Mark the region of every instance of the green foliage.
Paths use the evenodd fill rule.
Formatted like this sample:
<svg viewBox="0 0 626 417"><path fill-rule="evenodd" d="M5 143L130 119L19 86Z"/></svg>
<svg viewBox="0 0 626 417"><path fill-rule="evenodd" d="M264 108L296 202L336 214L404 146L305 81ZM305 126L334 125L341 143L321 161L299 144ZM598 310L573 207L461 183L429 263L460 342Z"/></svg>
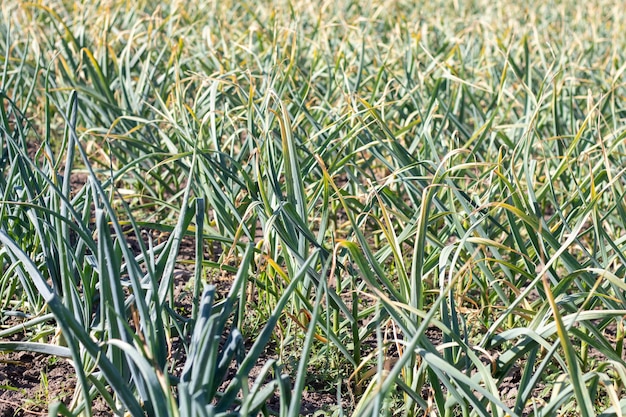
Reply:
<svg viewBox="0 0 626 417"><path fill-rule="evenodd" d="M332 391L337 399L326 410L340 415L475 416L621 415L625 408L624 318L626 314L626 143L624 7L608 0L589 3L434 2L418 5L404 1L346 2L172 2L168 3L110 1L29 3L9 0L0 5L0 64L0 195L0 306L3 324L9 316L22 318L0 329L0 338L21 334L23 341L0 340L0 350L41 352L74 361L79 386L71 403L51 406L51 414L91 415L94 398L100 397L115 414L162 416L263 415L298 416L306 390ZM192 268L191 283L177 282L177 271ZM188 308L177 304L181 287L191 295ZM193 259L182 259L181 247L192 241Z"/></svg>

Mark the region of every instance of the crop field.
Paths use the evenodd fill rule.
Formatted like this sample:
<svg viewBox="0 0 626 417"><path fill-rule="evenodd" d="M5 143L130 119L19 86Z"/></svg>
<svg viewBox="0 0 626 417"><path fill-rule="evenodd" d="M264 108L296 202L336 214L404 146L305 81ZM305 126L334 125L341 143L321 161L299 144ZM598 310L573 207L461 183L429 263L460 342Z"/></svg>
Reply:
<svg viewBox="0 0 626 417"><path fill-rule="evenodd" d="M162 417L255 416L396 416L423 417L622 416L626 414L626 9L620 1L429 1L377 0L303 1L2 0L0 8L0 417L41 415Z"/></svg>

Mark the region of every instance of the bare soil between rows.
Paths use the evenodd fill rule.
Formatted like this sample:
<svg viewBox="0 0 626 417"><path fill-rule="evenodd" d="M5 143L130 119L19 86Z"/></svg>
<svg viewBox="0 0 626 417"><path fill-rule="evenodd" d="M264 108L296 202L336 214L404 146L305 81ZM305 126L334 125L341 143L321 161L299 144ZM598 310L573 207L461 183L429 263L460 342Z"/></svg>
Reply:
<svg viewBox="0 0 626 417"><path fill-rule="evenodd" d="M74 368L68 361L45 355L27 352L15 352L13 353L0 353L0 417L47 416L49 406L59 401L69 405L76 386L76 380ZM100 400L93 403L93 415L97 417L111 416L110 412Z"/></svg>

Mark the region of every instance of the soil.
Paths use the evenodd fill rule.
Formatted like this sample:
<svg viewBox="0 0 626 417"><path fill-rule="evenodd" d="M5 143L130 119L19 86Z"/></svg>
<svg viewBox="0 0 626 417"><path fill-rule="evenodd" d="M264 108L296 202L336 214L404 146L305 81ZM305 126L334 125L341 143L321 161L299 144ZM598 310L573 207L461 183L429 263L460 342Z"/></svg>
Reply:
<svg viewBox="0 0 626 417"><path fill-rule="evenodd" d="M47 415L48 405L56 401L65 401L72 396L75 385L75 379L67 376L74 373L73 367L67 362L43 355L24 352L6 354L0 353L0 385L2 389L0 393L0 417L42 415Z"/></svg>
<svg viewBox="0 0 626 417"><path fill-rule="evenodd" d="M49 406L57 402L68 404L72 397L76 384L73 367L68 361L41 354L25 352L15 352L11 353L0 353L0 417L43 416L47 416ZM96 401L93 406L93 415L97 417L103 417L111 414L101 402Z"/></svg>

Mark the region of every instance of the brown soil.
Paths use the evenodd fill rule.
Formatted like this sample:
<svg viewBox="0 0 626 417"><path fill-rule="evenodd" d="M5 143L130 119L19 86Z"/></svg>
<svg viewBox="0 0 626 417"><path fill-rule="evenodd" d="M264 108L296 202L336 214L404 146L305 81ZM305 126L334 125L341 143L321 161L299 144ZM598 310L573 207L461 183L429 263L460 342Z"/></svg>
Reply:
<svg viewBox="0 0 626 417"><path fill-rule="evenodd" d="M15 352L13 353L0 353L0 417L48 416L48 406L59 401L68 404L72 397L76 384L73 366L66 361L45 355L26 352ZM94 416L106 416L111 414L101 403L95 402L93 412Z"/></svg>

